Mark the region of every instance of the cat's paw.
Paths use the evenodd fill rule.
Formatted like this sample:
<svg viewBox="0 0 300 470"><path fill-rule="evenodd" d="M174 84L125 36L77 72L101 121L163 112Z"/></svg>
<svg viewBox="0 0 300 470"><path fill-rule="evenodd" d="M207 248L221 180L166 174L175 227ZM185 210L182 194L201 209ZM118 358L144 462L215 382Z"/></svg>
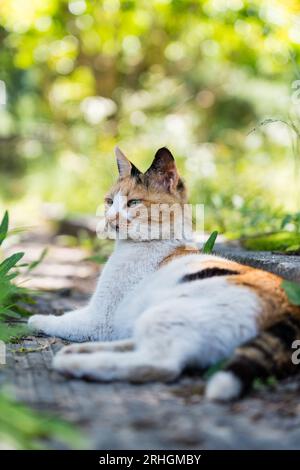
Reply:
<svg viewBox="0 0 300 470"><path fill-rule="evenodd" d="M55 319L55 316L51 315L34 315L29 318L28 322L28 326L33 330L40 332L47 333L49 326L50 328L53 324L53 320Z"/></svg>
<svg viewBox="0 0 300 470"><path fill-rule="evenodd" d="M57 355L74 354L87 353L92 352L90 348L84 343L82 344L74 344L66 346L61 349L56 353Z"/></svg>
<svg viewBox="0 0 300 470"><path fill-rule="evenodd" d="M60 350L54 357L52 364L53 369L60 373L69 377L80 378L84 378L85 372L81 362L81 354L75 354L69 355L65 354L61 354Z"/></svg>

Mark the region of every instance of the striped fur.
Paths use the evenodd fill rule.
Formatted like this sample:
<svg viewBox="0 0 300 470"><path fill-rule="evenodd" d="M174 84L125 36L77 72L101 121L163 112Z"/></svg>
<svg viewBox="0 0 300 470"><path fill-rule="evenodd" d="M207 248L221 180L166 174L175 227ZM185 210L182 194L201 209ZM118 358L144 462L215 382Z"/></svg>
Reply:
<svg viewBox="0 0 300 470"><path fill-rule="evenodd" d="M257 378L265 380L270 377L281 379L294 374L300 372L300 365L292 361L292 355L294 351L292 348L294 341L300 339L300 315L293 315L287 314L284 318L262 332L255 339L251 340L242 346L236 349L234 354L221 373L214 376L209 385L207 391L209 398L218 399L223 399L224 395L224 384L231 384L231 395L225 396L226 400L240 397L248 392Z"/></svg>

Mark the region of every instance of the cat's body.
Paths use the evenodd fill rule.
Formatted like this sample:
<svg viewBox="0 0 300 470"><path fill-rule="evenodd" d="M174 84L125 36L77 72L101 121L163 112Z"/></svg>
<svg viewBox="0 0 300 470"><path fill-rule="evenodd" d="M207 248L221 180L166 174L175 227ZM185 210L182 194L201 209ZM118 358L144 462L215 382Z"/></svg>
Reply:
<svg viewBox="0 0 300 470"><path fill-rule="evenodd" d="M30 319L30 324L50 335L63 337L69 340L81 342L86 341L111 341L126 336L123 332L123 321L127 326L128 321L126 317L118 313L119 308L121 302L121 309L125 309L132 298L132 289L152 273L156 271L164 258L174 251L179 242L166 240L162 241L143 241L138 243L130 240L116 241L116 247L105 266L99 279L97 287L87 307L76 311L67 313L63 317L53 316L36 315Z"/></svg>
<svg viewBox="0 0 300 470"><path fill-rule="evenodd" d="M60 317L37 315L30 319L31 326L47 334L81 342L93 340L97 342L68 346L56 355L53 366L58 370L73 376L103 381L116 380L142 381L153 380L173 380L188 366L206 367L233 354L236 347L256 337L260 332L289 314L299 314L297 308L290 305L280 285L282 280L277 276L211 255L202 254L186 240L172 238L168 240L141 239L119 240L114 252L105 267L99 280L97 288L87 307L78 311L68 313ZM112 192L106 218L119 230L119 215L124 210L120 205L120 193L128 198L133 193L136 198L129 201L151 201L160 198L170 204L177 200L181 204L185 197L175 166L168 151L164 149L156 156L154 168L142 175L128 166L124 156L119 154L120 182ZM229 372L214 377L208 388L208 395L212 398L232 398L242 391L241 381ZM126 217L126 225L146 221L132 211ZM160 225L160 218L155 223Z"/></svg>

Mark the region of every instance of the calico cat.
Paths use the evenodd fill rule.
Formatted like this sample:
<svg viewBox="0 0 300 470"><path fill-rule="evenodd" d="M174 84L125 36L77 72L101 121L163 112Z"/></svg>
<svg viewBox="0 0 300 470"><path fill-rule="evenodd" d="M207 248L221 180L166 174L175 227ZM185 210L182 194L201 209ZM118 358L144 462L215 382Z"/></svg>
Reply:
<svg viewBox="0 0 300 470"><path fill-rule="evenodd" d="M54 358L53 367L58 371L75 377L101 381L124 380L135 382L144 382L153 380L170 381L178 377L185 368L190 366L204 368L235 354L225 370L214 375L208 384L206 394L209 399L228 400L240 395L255 377L262 372L255 351L267 348L263 353L264 373L269 373L267 362L280 363L281 335L277 336L274 341L267 341L274 331L267 329L279 321L279 331L290 318L300 318L300 309L290 304L281 286L282 279L276 275L246 266L217 256L202 254L190 240L179 238L172 229L169 240L161 236L162 218L150 210L153 204L163 204L165 208L174 205L183 209L187 199L185 186L178 173L173 156L166 147L158 150L150 167L144 174L140 172L117 147L116 154L119 178L105 199L105 216L106 226L116 238L115 249L103 270L95 292L86 307L60 316L33 315L29 321L30 327L50 335L81 343L64 347ZM174 228L183 222L178 211L172 215ZM290 363L292 354L291 345L287 340L285 353L291 357L282 364ZM128 229L129 239L123 239L118 235L124 226ZM235 352L236 348L252 340L248 345ZM149 235L149 221L152 229Z"/></svg>

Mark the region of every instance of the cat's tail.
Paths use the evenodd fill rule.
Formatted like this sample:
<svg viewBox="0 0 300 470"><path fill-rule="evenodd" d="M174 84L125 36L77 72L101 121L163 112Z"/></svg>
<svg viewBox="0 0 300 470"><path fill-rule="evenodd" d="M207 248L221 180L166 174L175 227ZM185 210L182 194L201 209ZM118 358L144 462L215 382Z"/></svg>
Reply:
<svg viewBox="0 0 300 470"><path fill-rule="evenodd" d="M248 342L236 350L233 357L223 370L216 373L209 381L206 388L206 396L209 400L224 401L230 401L239 398L248 392L256 379L260 379L265 380L269 377L282 378L300 371L300 353L298 353L298 361L296 357L297 353L294 348L298 347L294 342L300 339L300 315L286 315L283 319L269 328L254 339ZM300 342L299 340L298 351L300 347Z"/></svg>

